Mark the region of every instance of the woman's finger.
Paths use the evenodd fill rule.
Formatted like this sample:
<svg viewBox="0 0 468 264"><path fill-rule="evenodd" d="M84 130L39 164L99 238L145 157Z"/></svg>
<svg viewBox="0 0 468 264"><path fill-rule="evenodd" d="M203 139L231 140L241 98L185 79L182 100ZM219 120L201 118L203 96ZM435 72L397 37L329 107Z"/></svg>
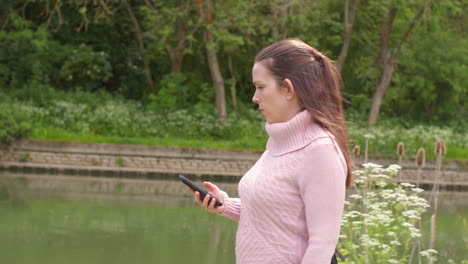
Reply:
<svg viewBox="0 0 468 264"><path fill-rule="evenodd" d="M219 188L215 185L210 182L203 182L203 185L208 189L209 189L210 192L214 192L219 191Z"/></svg>
<svg viewBox="0 0 468 264"><path fill-rule="evenodd" d="M203 200L203 207L206 209L208 209L209 203L209 199L210 199L209 195L206 195Z"/></svg>
<svg viewBox="0 0 468 264"><path fill-rule="evenodd" d="M214 208L216 200L217 199L212 198L210 202L209 203L209 208L211 211L215 211L215 206Z"/></svg>
<svg viewBox="0 0 468 264"><path fill-rule="evenodd" d="M195 202L201 206L203 206L202 201L201 201L199 192L195 192L194 194L194 198Z"/></svg>

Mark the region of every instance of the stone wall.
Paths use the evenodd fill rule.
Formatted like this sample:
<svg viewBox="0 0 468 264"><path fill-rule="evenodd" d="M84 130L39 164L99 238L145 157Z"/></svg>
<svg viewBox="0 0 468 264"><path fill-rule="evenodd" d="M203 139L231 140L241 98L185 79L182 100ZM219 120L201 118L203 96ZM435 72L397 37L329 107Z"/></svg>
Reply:
<svg viewBox="0 0 468 264"><path fill-rule="evenodd" d="M183 174L193 179L237 183L242 175L254 164L261 154L253 152L186 148L149 146L141 145L81 143L44 141L21 141L11 146L9 151L4 153L0 162L0 169L11 172L36 174L89 176L111 178L128 178L170 180L177 179L177 174ZM466 189L468 185L468 171L455 162L444 162L441 178L442 189L446 186L460 186ZM402 167L401 181L410 182L416 182L417 169L413 160L403 160ZM435 166L433 162L429 161L423 170L420 183L428 185L432 184L435 176ZM387 165L399 162L395 160L375 160L371 159L370 162ZM354 164L360 164L364 160L356 159ZM398 176L396 180L401 180Z"/></svg>

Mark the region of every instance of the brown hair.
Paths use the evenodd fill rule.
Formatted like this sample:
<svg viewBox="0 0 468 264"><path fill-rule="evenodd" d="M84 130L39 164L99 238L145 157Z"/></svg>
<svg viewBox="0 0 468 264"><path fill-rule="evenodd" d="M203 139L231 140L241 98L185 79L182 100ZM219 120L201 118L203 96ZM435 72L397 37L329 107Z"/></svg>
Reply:
<svg viewBox="0 0 468 264"><path fill-rule="evenodd" d="M272 74L277 78L280 86L288 87L287 83L283 81L288 78L293 85L298 97L298 101L301 107L306 109L311 112L314 121L333 135L343 154L347 165L347 171L346 186L349 187L353 185L350 156L348 142L348 137L343 112L341 90L341 80L340 75L332 61L315 49L302 41L298 39L287 39L271 44L256 55L255 62L260 62L269 69Z"/></svg>

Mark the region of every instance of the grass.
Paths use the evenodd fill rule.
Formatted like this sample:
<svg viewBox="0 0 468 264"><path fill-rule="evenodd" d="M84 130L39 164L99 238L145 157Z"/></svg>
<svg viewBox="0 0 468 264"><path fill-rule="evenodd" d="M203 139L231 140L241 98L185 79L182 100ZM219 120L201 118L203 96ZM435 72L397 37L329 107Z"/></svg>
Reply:
<svg viewBox="0 0 468 264"><path fill-rule="evenodd" d="M245 137L235 140L213 140L189 138L166 137L162 138L156 137L132 137L110 136L91 134L75 134L62 129L50 127L46 128L42 127L43 128L35 127L29 139L36 140L45 140L65 142L70 141L74 142L97 143L130 144L160 146L175 146L180 147L202 149L202 148L215 149L238 150L256 151L257 152L264 151L265 142L261 142L255 139Z"/></svg>
<svg viewBox="0 0 468 264"><path fill-rule="evenodd" d="M267 139L265 134L263 138L244 136L232 140L188 138L180 137L130 137L106 135L98 135L90 133L73 133L61 128L51 127L34 127L29 138L33 140L70 141L76 142L99 143L130 144L161 146L172 146L201 149L201 148L235 150L243 150L259 152L264 151ZM355 144L361 145L361 151L364 152L364 135L369 132L375 137L370 140L370 149L369 156L375 158L396 158L396 148L399 141L405 142L406 150L405 159L412 159L416 156L417 150L421 147L425 147L428 160L435 159L434 150L434 145L437 135L429 136L424 138L417 132L413 132L409 133L410 129L403 129L379 128L380 131L385 131L385 133L375 132L363 128L349 127L350 145L351 149ZM461 162L466 162L468 159L468 148L464 145L458 145L457 142L452 142L453 138L447 139L448 153L444 158ZM408 134L417 135L417 137L409 137ZM428 130L424 126L420 130ZM462 140L463 135L458 135Z"/></svg>

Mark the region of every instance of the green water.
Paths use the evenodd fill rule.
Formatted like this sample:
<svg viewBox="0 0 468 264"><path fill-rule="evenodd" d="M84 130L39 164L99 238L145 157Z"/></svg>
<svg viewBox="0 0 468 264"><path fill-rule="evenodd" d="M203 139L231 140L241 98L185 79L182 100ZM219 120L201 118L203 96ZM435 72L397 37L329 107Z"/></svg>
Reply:
<svg viewBox="0 0 468 264"><path fill-rule="evenodd" d="M4 203L0 204L0 263L29 264L61 264L144 263L234 263L235 223L222 217L206 213L198 208L169 207L163 206L114 204L106 203L46 201L33 201L14 206Z"/></svg>
<svg viewBox="0 0 468 264"><path fill-rule="evenodd" d="M125 263L192 263L196 264L227 263L235 263L234 254L236 223L225 218L207 213L197 207L152 205L148 204L125 204L93 202L48 201L29 200L31 201L0 202L0 263L25 264L93 264L110 263L114 264ZM448 263L451 258L456 264L468 259L467 242L467 221L468 215L467 202L445 203L441 208L437 226L437 248L439 252L438 263ZM423 222L425 227L424 236L428 238L429 225L428 216Z"/></svg>

